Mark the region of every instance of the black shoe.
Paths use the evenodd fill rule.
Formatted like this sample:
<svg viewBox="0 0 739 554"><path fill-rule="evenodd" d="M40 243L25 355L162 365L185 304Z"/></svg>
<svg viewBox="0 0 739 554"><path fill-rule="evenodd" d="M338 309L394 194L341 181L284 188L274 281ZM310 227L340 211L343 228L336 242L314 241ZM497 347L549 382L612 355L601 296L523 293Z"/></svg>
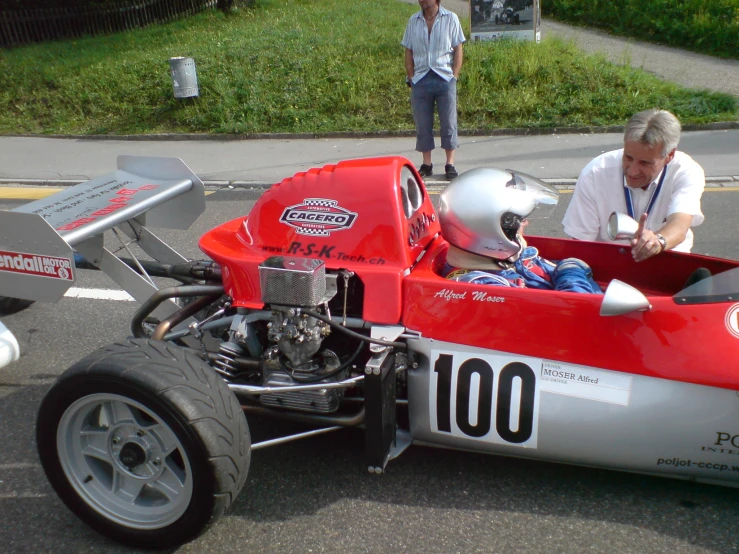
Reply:
<svg viewBox="0 0 739 554"><path fill-rule="evenodd" d="M419 169L419 173L421 177L429 177L433 175L433 164L422 164Z"/></svg>
<svg viewBox="0 0 739 554"><path fill-rule="evenodd" d="M453 164L446 164L445 167L445 176L447 180L451 180L457 177L458 173Z"/></svg>

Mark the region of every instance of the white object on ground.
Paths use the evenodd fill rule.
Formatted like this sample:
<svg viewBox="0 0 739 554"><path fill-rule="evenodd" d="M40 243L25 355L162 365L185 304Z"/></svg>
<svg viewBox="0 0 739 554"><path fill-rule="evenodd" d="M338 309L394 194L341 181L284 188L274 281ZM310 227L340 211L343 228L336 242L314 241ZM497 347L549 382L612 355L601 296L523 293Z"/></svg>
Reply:
<svg viewBox="0 0 739 554"><path fill-rule="evenodd" d="M11 331L0 321L0 368L1 368L18 359L20 355L20 351L18 343Z"/></svg>

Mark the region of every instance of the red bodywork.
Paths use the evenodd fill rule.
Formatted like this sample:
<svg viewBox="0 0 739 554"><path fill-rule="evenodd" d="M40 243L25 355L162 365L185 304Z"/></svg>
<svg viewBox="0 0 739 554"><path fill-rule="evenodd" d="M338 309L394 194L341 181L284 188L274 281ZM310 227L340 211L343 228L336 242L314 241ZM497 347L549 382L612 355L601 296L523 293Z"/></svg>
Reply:
<svg viewBox="0 0 739 554"><path fill-rule="evenodd" d="M739 390L739 339L730 332L724 320L733 303L678 305L673 298L696 268L704 267L716 274L739 266L739 262L679 253L666 253L636 265L628 250L619 245L529 236L529 241L546 259L581 258L592 266L595 278L603 285L617 278L646 293L653 309L609 318L598 315L603 296L479 285L449 281L440 276L448 246L442 237L433 204L412 164L402 156L348 161L300 173L275 185L258 200L249 216L225 223L201 237L200 248L222 266L225 288L237 307L262 308L258 267L268 256L283 255L324 259L327 270L347 269L356 273L364 285L363 319L376 324L401 324L427 338L563 362L698 384ZM404 210L401 172L419 184L423 200L408 218Z"/></svg>

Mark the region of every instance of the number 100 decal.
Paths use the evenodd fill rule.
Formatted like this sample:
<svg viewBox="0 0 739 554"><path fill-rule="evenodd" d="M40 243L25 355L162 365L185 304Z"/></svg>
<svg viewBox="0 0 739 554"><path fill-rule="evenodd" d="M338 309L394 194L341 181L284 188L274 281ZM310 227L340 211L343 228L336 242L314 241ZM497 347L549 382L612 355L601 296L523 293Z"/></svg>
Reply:
<svg viewBox="0 0 739 554"><path fill-rule="evenodd" d="M430 421L431 431L485 442L535 448L537 444L537 432L539 389L536 373L526 362L500 356L488 356L470 357L471 354L432 352L433 371L430 381Z"/></svg>

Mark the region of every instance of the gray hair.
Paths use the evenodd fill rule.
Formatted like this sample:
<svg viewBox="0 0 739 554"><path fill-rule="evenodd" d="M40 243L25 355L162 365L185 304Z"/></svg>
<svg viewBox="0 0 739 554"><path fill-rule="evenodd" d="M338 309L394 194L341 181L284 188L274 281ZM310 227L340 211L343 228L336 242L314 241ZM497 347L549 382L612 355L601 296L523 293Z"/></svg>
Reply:
<svg viewBox="0 0 739 554"><path fill-rule="evenodd" d="M624 140L642 143L651 146L662 143L662 153L663 157L677 147L680 138L681 124L675 115L668 111L657 109L649 109L637 113L626 123L624 134Z"/></svg>

